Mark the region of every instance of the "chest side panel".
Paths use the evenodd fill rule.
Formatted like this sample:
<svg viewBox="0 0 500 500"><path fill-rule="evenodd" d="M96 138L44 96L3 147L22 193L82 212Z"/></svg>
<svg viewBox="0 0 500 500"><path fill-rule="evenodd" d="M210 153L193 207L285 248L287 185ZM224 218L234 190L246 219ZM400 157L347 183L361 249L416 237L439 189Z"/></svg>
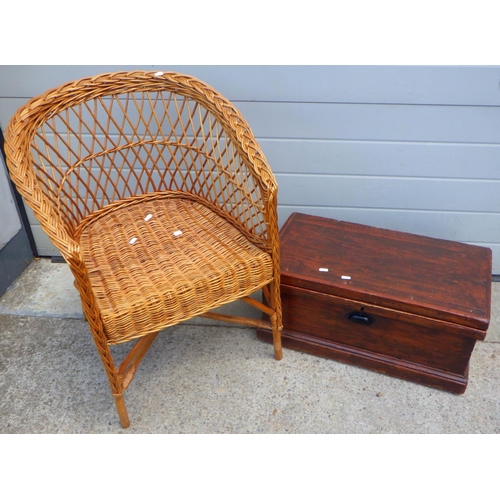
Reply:
<svg viewBox="0 0 500 500"><path fill-rule="evenodd" d="M325 341L350 346L396 359L404 360L420 365L460 374L465 372L476 341L475 337L482 333L463 327L382 308L364 303L316 292L283 285L282 289L283 309L283 322L286 330L303 333ZM360 324L347 317L352 313L357 313L372 320L372 324Z"/></svg>

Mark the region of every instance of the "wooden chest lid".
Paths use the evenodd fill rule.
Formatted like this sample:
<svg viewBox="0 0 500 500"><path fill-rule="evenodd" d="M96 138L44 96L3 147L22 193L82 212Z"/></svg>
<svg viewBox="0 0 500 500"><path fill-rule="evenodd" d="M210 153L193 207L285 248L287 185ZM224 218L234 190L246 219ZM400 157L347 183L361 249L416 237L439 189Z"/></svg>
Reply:
<svg viewBox="0 0 500 500"><path fill-rule="evenodd" d="M454 242L303 214L293 213L280 232L282 283L368 303L487 331L490 322L491 294L492 255L490 248Z"/></svg>

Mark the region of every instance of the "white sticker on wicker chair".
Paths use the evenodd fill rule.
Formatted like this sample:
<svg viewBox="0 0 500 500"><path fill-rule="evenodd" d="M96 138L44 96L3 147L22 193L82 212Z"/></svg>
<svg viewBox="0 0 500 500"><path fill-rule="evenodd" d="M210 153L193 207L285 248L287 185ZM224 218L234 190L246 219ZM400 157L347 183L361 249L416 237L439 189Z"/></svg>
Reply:
<svg viewBox="0 0 500 500"><path fill-rule="evenodd" d="M148 214L144 219L146 222L150 220L153 216L152 214Z"/></svg>
<svg viewBox="0 0 500 500"><path fill-rule="evenodd" d="M164 73L160 71L158 72L157 72L153 75L156 77L162 76Z"/></svg>
<svg viewBox="0 0 500 500"><path fill-rule="evenodd" d="M134 238L133 238L129 241L130 245L131 243L132 245L136 243L137 239L135 236Z"/></svg>
<svg viewBox="0 0 500 500"><path fill-rule="evenodd" d="M177 236L176 237L181 235L182 233L182 231L180 230L178 230L174 232L173 235L173 236Z"/></svg>

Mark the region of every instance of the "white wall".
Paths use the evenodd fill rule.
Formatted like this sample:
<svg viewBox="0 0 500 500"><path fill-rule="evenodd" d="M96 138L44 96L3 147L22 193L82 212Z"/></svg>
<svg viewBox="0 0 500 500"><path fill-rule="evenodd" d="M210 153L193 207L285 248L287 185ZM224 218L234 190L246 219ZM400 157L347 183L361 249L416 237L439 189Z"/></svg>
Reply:
<svg viewBox="0 0 500 500"><path fill-rule="evenodd" d="M17 211L9 184L5 165L2 157L0 154L0 250L16 235L21 228L21 222Z"/></svg>
<svg viewBox="0 0 500 500"><path fill-rule="evenodd" d="M298 66L180 66L158 65L144 68L181 71L201 78L234 102L249 122L278 179L280 223L284 222L291 212L297 211L490 247L493 251L494 275L500 273L500 67ZM10 116L30 97L69 80L113 70L137 68L90 66L0 66L0 126L5 129ZM40 254L53 255L55 250L32 217L32 227Z"/></svg>

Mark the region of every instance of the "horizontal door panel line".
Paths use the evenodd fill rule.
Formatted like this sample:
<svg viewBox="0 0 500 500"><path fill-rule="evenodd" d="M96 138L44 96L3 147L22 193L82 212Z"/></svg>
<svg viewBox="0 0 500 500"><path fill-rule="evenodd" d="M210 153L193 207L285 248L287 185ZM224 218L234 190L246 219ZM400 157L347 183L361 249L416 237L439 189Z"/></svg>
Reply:
<svg viewBox="0 0 500 500"><path fill-rule="evenodd" d="M260 98L254 99L238 99L234 98L229 100L237 107L239 105L256 104L287 105L285 104L302 105L314 105L357 106L381 106L394 107L403 106L407 107L452 108L499 108L500 105L496 103L469 103L465 102L461 103L422 102L384 101L376 101L360 100L356 101L328 100L318 100L270 99ZM0 99L9 101L16 100L20 100L27 101L39 95L27 95L23 96L17 95L0 95ZM131 94L139 94L142 92L138 91L136 92L131 92ZM105 102L110 100L108 97Z"/></svg>
<svg viewBox="0 0 500 500"><path fill-rule="evenodd" d="M260 135L255 131L255 127L251 127L255 135L256 140L263 143L270 142L281 142L285 143L296 142L306 142L312 144L316 143L347 144L363 144L386 145L412 145L429 147L433 146L440 147L438 146L469 147L500 147L500 142L480 141L457 141L435 140L421 139L423 140L414 139L410 140L406 139L392 139L388 138L382 139L357 138L341 137L322 137L292 136L285 137ZM82 139L88 139L92 137L85 132L81 134ZM110 134L109 137L115 139L122 137L117 134ZM182 137L188 140L194 138L190 134ZM143 134L143 131L139 131L138 135ZM97 134L97 138L104 137ZM226 142L221 139L221 143Z"/></svg>
<svg viewBox="0 0 500 500"><path fill-rule="evenodd" d="M374 145L399 145L420 146L428 148L433 147L439 148L448 146L453 147L487 147L500 148L500 142L474 142L452 141L439 141L419 140L363 139L335 138L322 138L300 137L262 137L258 138L260 143L294 143L305 142L309 144L319 143L322 144L348 144L357 145L361 144Z"/></svg>
<svg viewBox="0 0 500 500"><path fill-rule="evenodd" d="M449 144L454 147L458 146L471 147L478 147L485 146L500 147L500 142L473 142L451 141L408 140L402 139L367 139L331 138L295 137L263 136L259 138L263 142L296 142L319 143L348 144L360 144L393 145L393 144L402 145L432 146L444 146ZM115 139L127 134L120 135L111 133L109 137ZM80 134L82 138L91 138L91 134L84 133ZM182 137L188 139L193 139L193 135L187 135ZM104 138L104 135L96 134L96 138ZM220 142L224 142L224 137Z"/></svg>
<svg viewBox="0 0 500 500"><path fill-rule="evenodd" d="M319 205L304 204L304 205L295 204L279 203L279 208L290 208L300 212L301 209L322 209L334 211L344 210L347 211L357 210L355 211L386 212L411 213L422 212L432 214L432 213L439 214L443 213L456 214L474 214L500 216L500 212L462 210L440 209L431 209L419 208L415 209L409 208L387 207L373 207L351 206Z"/></svg>
<svg viewBox="0 0 500 500"><path fill-rule="evenodd" d="M394 180L410 181L441 182L454 182L477 183L485 183L500 182L500 171L499 173L499 177L495 178L442 177L432 176L420 176L390 175L386 174L382 175L362 174L325 173L303 172L286 172L280 171L274 173L278 181L280 177L308 177L322 178L353 179L361 178L364 180L374 179L379 180L387 179Z"/></svg>
<svg viewBox="0 0 500 500"><path fill-rule="evenodd" d="M397 175L387 174L377 175L361 173L350 174L339 172L303 172L283 171L275 168L274 173L277 180L286 177L297 177L318 178L323 177L327 179L333 178L338 179L357 179L368 180L373 179L378 180L389 179L387 180L415 181L456 182L477 183L486 182L489 184L492 182L500 182L500 170L498 177L454 177L434 175L434 176L425 175L421 176L417 175ZM125 176L131 170L128 166L119 171ZM177 169L170 169L180 173L187 173L186 167ZM199 170L208 174L214 170L213 168L204 168ZM92 167L91 172L97 175L101 170L97 167ZM134 167L134 172L139 171L141 167ZM162 172L163 168L159 167L158 171ZM156 171L154 166L151 170Z"/></svg>
<svg viewBox="0 0 500 500"><path fill-rule="evenodd" d="M424 145L425 146L442 146L446 145L455 146L485 146L489 147L494 146L500 146L500 142L482 141L463 141L416 139L412 140L404 139L365 139L344 137L336 138L318 138L303 136L293 136L285 137L260 135L253 129L256 140L260 143L264 143L267 141L285 141L292 142L296 141L313 142L350 143L392 144Z"/></svg>
<svg viewBox="0 0 500 500"><path fill-rule="evenodd" d="M264 104L289 104L312 105L342 105L351 106L355 105L366 106L397 106L420 107L444 107L448 108L452 107L475 108L499 108L500 105L495 103L488 104L484 103L472 104L474 103L440 103L410 102L374 101L347 101L333 100L329 101L321 100L281 100L273 99L269 100L263 99L248 100L244 99L231 99L231 102L236 105L241 104L251 104L255 103Z"/></svg>

